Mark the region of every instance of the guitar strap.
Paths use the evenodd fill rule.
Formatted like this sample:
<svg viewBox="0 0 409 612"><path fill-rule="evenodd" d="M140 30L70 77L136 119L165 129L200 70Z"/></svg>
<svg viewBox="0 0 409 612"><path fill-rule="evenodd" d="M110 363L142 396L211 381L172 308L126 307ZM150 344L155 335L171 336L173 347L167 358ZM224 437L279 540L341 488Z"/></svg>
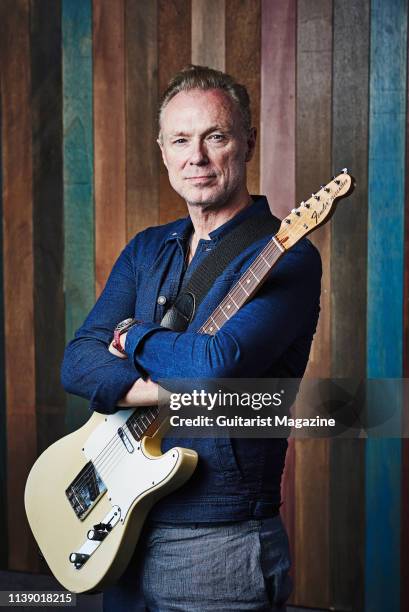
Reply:
<svg viewBox="0 0 409 612"><path fill-rule="evenodd" d="M192 321L199 305L210 290L216 279L236 256L256 241L264 236L276 234L281 224L280 220L267 211L263 211L262 213L249 217L243 221L224 237L196 269L188 280L183 282L181 289L175 301L164 316L160 325L174 331L184 331Z"/></svg>

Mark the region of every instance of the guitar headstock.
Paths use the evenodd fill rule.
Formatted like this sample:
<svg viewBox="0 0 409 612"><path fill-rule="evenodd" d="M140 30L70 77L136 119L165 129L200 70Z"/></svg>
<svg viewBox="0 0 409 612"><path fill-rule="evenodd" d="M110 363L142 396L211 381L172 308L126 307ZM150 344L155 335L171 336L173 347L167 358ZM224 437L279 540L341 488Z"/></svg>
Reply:
<svg viewBox="0 0 409 612"><path fill-rule="evenodd" d="M302 238L311 232L317 227L327 222L334 212L336 206L337 200L349 194L354 189L354 181L346 168L326 185L321 188L307 200L302 202L299 207L294 209L282 222L276 237L286 251Z"/></svg>

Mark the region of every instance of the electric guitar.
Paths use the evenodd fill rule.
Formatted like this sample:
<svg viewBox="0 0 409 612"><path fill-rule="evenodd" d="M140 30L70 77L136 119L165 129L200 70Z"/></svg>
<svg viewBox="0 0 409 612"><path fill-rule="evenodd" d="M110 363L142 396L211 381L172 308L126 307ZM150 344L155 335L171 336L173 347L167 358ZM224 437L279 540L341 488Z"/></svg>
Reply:
<svg viewBox="0 0 409 612"><path fill-rule="evenodd" d="M100 590L117 579L125 569L133 553L146 516L155 502L187 481L195 469L198 457L194 450L176 447L162 454L161 441L167 427L167 413L156 406L121 410L110 416L95 412L84 426L54 443L37 460L30 472L25 489L25 507L30 526L41 551L56 579L69 591L80 593ZM339 175L295 209L283 220L279 229L200 329L199 333L214 335L232 315L253 296L280 257L297 242L327 220L334 212L336 200L347 195L353 187L353 179L345 168Z"/></svg>

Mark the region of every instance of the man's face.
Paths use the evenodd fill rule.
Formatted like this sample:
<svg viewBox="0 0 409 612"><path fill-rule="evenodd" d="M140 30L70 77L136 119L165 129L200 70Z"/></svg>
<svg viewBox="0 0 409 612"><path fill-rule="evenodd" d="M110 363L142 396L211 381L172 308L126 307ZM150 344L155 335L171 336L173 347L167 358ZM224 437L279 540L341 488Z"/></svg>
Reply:
<svg viewBox="0 0 409 612"><path fill-rule="evenodd" d="M163 111L161 121L161 141L158 141L161 148L163 160L168 171L170 182L173 188L188 204L205 207L221 207L227 205L237 194L246 189L246 163L251 157L254 149L255 139L254 129L249 136L243 128L241 113L233 101L221 90L202 90L196 89L186 92L181 92L172 98Z"/></svg>

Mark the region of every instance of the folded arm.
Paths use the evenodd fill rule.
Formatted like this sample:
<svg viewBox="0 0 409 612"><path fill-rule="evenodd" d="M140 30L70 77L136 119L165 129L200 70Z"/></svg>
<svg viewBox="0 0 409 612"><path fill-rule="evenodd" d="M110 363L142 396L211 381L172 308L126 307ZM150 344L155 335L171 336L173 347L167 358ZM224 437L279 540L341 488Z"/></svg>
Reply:
<svg viewBox="0 0 409 612"><path fill-rule="evenodd" d="M125 338L125 349L130 361L156 381L168 378L208 378L251 377L261 376L286 350L301 335L313 335L318 318L321 270L320 256L311 245L300 253L290 253L281 260L258 294L242 308L213 336L189 332L173 332L153 323L141 324L130 329Z"/></svg>
<svg viewBox="0 0 409 612"><path fill-rule="evenodd" d="M136 293L136 285L132 251L134 247L133 240L122 252L114 266L103 292L83 324L76 333L74 338L67 346L64 356L61 375L62 384L67 391L90 400L92 409L107 413L115 411L121 400L125 400L126 395L141 375L136 365L129 360L120 360L108 350L113 334L113 330L117 323L125 318L134 316Z"/></svg>

